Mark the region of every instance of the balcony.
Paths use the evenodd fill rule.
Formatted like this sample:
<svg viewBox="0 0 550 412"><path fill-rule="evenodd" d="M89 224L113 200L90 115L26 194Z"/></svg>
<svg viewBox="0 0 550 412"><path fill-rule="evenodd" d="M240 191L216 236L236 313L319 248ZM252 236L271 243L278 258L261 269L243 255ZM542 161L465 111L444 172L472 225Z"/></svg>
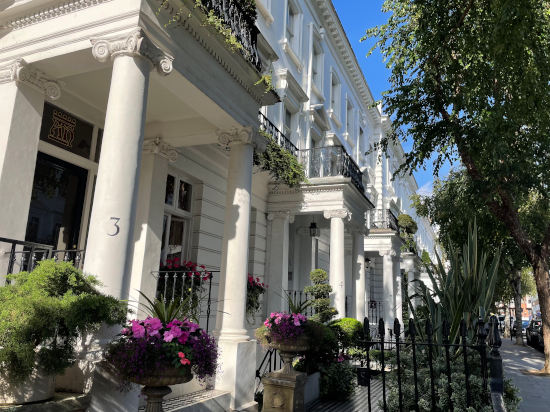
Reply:
<svg viewBox="0 0 550 412"><path fill-rule="evenodd" d="M212 11L215 16L221 19L242 46L241 52L247 61L248 61L261 73L262 66L257 47L257 41L259 30L256 26L254 17L250 14L245 12L236 0L199 0L207 11Z"/></svg>
<svg viewBox="0 0 550 412"><path fill-rule="evenodd" d="M307 178L316 178L338 176L349 177L354 186L358 189L361 194L366 197L363 182L363 175L359 167L348 154L342 146L327 146L322 147L309 149L299 151L299 160L304 165L306 172Z"/></svg>
<svg viewBox="0 0 550 412"><path fill-rule="evenodd" d="M371 228L380 229L390 229L398 232L398 221L392 211L388 209L374 209L370 211L370 224Z"/></svg>
<svg viewBox="0 0 550 412"><path fill-rule="evenodd" d="M260 112L259 114L260 130L272 136L273 139L277 142L279 146L285 149L291 153L296 157L298 157L299 150L267 117Z"/></svg>

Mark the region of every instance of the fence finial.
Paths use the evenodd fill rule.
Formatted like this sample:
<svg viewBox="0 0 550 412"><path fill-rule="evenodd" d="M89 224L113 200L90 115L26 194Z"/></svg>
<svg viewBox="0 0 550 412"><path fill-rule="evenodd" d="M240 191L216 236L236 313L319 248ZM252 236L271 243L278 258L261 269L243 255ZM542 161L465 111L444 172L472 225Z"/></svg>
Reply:
<svg viewBox="0 0 550 412"><path fill-rule="evenodd" d="M380 318L378 327L378 331L380 336L385 336L385 327L384 320L381 318Z"/></svg>
<svg viewBox="0 0 550 412"><path fill-rule="evenodd" d="M432 339L431 338L433 334L433 329L432 324L430 320L431 319L427 319L426 323L426 327L425 329L426 333L430 339Z"/></svg>
<svg viewBox="0 0 550 412"><path fill-rule="evenodd" d="M413 340L416 336L416 329L414 321L411 317L409 320L408 329L409 327L409 334Z"/></svg>
<svg viewBox="0 0 550 412"><path fill-rule="evenodd" d="M396 338L400 336L401 332L401 325L398 319L396 318L395 317L394 324L394 333L396 337Z"/></svg>
<svg viewBox="0 0 550 412"><path fill-rule="evenodd" d="M443 319L442 327L443 341L444 343L448 343L449 341L450 329L449 322L445 319L444 321Z"/></svg>

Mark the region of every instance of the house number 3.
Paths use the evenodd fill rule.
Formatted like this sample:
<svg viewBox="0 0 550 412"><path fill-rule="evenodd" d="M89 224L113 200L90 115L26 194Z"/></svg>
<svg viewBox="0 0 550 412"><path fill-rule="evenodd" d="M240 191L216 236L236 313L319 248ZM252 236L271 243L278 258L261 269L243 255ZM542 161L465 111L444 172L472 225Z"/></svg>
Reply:
<svg viewBox="0 0 550 412"><path fill-rule="evenodd" d="M110 232L111 233L107 233L108 235L113 237L118 235L120 231L120 227L118 224L120 220L120 218L116 217L111 217L110 220L113 226Z"/></svg>

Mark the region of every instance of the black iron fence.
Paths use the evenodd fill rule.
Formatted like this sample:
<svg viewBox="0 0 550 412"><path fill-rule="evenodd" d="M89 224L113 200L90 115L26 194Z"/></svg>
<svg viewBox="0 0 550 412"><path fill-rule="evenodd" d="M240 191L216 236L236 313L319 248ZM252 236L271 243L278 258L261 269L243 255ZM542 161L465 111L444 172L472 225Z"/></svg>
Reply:
<svg viewBox="0 0 550 412"><path fill-rule="evenodd" d="M476 410L498 403L502 404L503 386L502 360L499 353L501 342L498 329L498 320L493 316L487 325L480 318L476 325L475 332L468 331L463 320L460 325L460 332L456 339L450 340L450 325L445 321L435 329L429 321L425 323L425 330L419 332L411 318L407 329L403 331L398 320L394 322L391 338L386 331L386 326L381 318L378 324L378 338L374 339L370 334L369 319L364 320L364 329L367 337L363 346L364 354L357 369L358 385L367 386L368 404L368 411L376 411L381 409L385 411L451 411L472 408ZM378 389L381 383L382 389L381 394ZM376 395L370 390L376 388Z"/></svg>
<svg viewBox="0 0 550 412"><path fill-rule="evenodd" d="M300 160L304 166L308 178L338 176L349 177L354 185L360 192L361 194L365 195L365 191L363 183L363 174L358 166L349 155L342 146L327 146L323 147L301 150L299 154Z"/></svg>
<svg viewBox="0 0 550 412"><path fill-rule="evenodd" d="M292 299L292 302L297 305L301 305L309 301L310 303L314 299L313 295L303 291L291 290L285 290L285 294L286 294L288 298ZM314 308L310 304L302 313L308 317L314 315ZM290 313L290 301L288 307Z"/></svg>
<svg viewBox="0 0 550 412"><path fill-rule="evenodd" d="M77 268L82 268L86 251L77 249L71 250L55 250L52 246L38 243L22 241L0 237L0 253L7 257L6 266L0 267L4 275L18 273L24 271L32 271L41 260L52 259L56 261L63 261L70 262Z"/></svg>
<svg viewBox="0 0 550 412"><path fill-rule="evenodd" d="M261 392L262 388L262 383L261 383L263 376L271 372L281 369L283 366L283 362L276 349L270 348L266 352L259 366L256 371L256 382L255 393Z"/></svg>
<svg viewBox="0 0 550 412"><path fill-rule="evenodd" d="M272 136L273 139L277 142L279 146L287 150L297 158L299 152L297 147L293 144L291 140L280 131L263 113L259 112L260 131L261 130Z"/></svg>
<svg viewBox="0 0 550 412"><path fill-rule="evenodd" d="M257 41L259 30L255 23L255 19L253 16L243 12L242 7L236 0L199 0L208 11L212 11L216 17L220 18L226 26L230 28L231 32L242 46L241 53L258 71L262 72L262 66L257 47Z"/></svg>
<svg viewBox="0 0 550 412"><path fill-rule="evenodd" d="M369 211L370 215L370 224L371 228L384 229L390 229L398 231L398 221L396 217L391 210L387 209L373 209Z"/></svg>
<svg viewBox="0 0 550 412"><path fill-rule="evenodd" d="M152 274L157 280L156 298L161 299L165 302L179 302L183 304L188 313L198 320L208 333L209 330L212 304L213 302L212 287L219 284L213 281L215 276L219 278L219 271L203 270L169 269L152 272Z"/></svg>

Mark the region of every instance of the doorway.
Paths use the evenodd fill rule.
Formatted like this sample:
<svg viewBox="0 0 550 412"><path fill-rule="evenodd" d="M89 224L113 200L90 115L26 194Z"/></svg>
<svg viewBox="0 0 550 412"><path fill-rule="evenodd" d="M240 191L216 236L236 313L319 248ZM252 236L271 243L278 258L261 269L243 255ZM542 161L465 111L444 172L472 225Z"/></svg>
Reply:
<svg viewBox="0 0 550 412"><path fill-rule="evenodd" d="M53 246L57 250L73 250L78 248L78 242L80 231L88 171L82 168L43 153L39 152L37 158L25 240L30 242L34 242Z"/></svg>

